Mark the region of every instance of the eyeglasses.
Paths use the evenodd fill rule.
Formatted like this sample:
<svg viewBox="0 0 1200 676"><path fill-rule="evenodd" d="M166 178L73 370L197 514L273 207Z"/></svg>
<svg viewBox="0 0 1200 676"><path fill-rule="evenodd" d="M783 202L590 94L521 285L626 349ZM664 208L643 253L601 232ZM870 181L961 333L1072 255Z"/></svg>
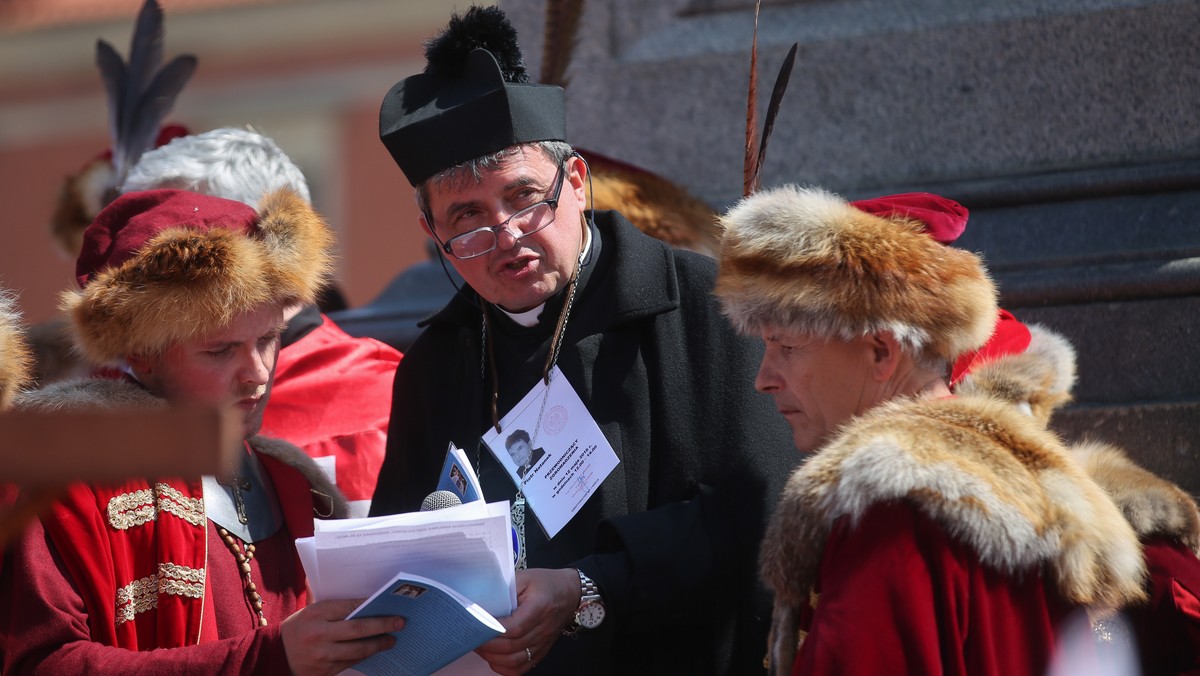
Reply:
<svg viewBox="0 0 1200 676"><path fill-rule="evenodd" d="M460 260L473 258L490 252L498 246L499 234L511 225L515 227L518 233L516 240L535 233L551 225L554 221L565 176L565 166L560 166L556 178L554 189L548 198L520 210L498 225L477 228L453 237L443 242L434 237L446 253Z"/></svg>

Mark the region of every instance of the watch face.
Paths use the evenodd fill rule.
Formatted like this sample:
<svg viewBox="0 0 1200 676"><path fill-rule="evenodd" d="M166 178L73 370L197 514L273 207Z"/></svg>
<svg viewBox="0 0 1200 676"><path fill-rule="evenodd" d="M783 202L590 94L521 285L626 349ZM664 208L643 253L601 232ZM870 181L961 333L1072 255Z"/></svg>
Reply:
<svg viewBox="0 0 1200 676"><path fill-rule="evenodd" d="M582 627L588 629L593 629L599 626L605 617L605 610L604 606L597 602L591 601L583 604L578 610L576 614L576 621Z"/></svg>

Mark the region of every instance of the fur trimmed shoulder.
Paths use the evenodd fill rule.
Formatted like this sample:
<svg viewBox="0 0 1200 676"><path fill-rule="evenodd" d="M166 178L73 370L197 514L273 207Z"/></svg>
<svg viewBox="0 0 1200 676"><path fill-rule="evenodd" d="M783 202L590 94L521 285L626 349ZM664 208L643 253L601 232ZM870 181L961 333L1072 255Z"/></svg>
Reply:
<svg viewBox="0 0 1200 676"><path fill-rule="evenodd" d="M21 316L16 306L16 298L0 288L0 410L7 408L17 393L29 380L32 371L33 359L21 323Z"/></svg>
<svg viewBox="0 0 1200 676"><path fill-rule="evenodd" d="M1010 573L1045 565L1065 598L1075 603L1114 608L1143 598L1144 566L1137 537L1102 489L1090 480L1054 435L1033 419L1005 402L979 397L938 400L899 400L880 406L848 424L834 441L816 454L791 477L765 536L762 554L762 575L780 603L797 606L807 601L832 523L843 516L857 521L873 503L909 500L950 534L972 548L985 565Z"/></svg>
<svg viewBox="0 0 1200 676"><path fill-rule="evenodd" d="M137 384L121 380L98 378L85 378L57 382L42 388L21 393L14 402L14 408L19 410L48 412L122 410L134 409L145 410L163 409L168 405L166 400L155 396Z"/></svg>
<svg viewBox="0 0 1200 676"><path fill-rule="evenodd" d="M1138 466L1120 448L1099 442L1082 442L1072 446L1071 452L1092 478L1109 494L1139 537L1162 536L1178 541L1200 556L1200 512L1194 499L1176 485Z"/></svg>
<svg viewBox="0 0 1200 676"><path fill-rule="evenodd" d="M1031 324L1029 328L1031 336L1030 344L1024 352L1001 357L973 368L956 387L957 394L991 396L1014 404L1046 425L1054 411L1072 400L1071 392L1076 381L1076 353L1069 341L1059 334L1043 326Z"/></svg>
<svg viewBox="0 0 1200 676"><path fill-rule="evenodd" d="M348 517L350 513L348 502L342 493L313 460L299 448L284 440L259 435L248 439L251 446L259 452L269 456L297 470L305 477L314 493L328 499L333 507L329 518L339 519Z"/></svg>

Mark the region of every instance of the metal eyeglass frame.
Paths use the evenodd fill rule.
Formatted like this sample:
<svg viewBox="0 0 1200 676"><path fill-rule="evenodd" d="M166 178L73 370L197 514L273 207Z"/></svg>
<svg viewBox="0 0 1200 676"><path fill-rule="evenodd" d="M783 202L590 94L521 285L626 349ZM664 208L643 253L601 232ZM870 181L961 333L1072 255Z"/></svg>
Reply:
<svg viewBox="0 0 1200 676"><path fill-rule="evenodd" d="M490 253L498 246L500 233L505 230L512 221L544 205L548 205L551 209L551 214L549 220L536 230L522 233L514 239L518 241L524 237L539 232L554 223L561 193L566 174L565 163L559 166L554 189L549 197L522 209L514 213L502 222L496 225L478 228L454 236L443 242L437 236L430 227L430 233L445 253L459 260L466 260ZM480 252L466 256L460 256L452 250L452 241L475 235L484 231L490 231L493 236L492 246Z"/></svg>

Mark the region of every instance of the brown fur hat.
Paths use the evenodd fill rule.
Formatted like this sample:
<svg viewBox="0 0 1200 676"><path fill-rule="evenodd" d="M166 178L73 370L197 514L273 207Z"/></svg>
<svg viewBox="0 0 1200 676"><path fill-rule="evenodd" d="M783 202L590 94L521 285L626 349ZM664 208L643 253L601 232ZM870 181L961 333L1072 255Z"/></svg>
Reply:
<svg viewBox="0 0 1200 676"><path fill-rule="evenodd" d="M0 411L8 408L14 396L28 380L32 369L32 358L23 333L20 313L17 309L15 296L0 288Z"/></svg>
<svg viewBox="0 0 1200 676"><path fill-rule="evenodd" d="M63 292L60 305L70 321L77 344L85 356L99 364L116 362L128 354L150 354L230 324L237 316L265 303L284 305L312 303L331 270L332 235L322 218L300 197L286 188L263 197L258 212L239 202L178 190L158 190L123 194L101 212L87 230L76 270L80 290Z"/></svg>
<svg viewBox="0 0 1200 676"><path fill-rule="evenodd" d="M949 361L984 344L992 333L998 312L996 290L977 255L942 245L924 232L923 222L902 217L884 219L864 212L825 190L785 186L746 197L722 218L724 232L716 290L732 323L743 333L754 333L767 324L847 340L878 331L889 331L916 355L935 356Z"/></svg>

